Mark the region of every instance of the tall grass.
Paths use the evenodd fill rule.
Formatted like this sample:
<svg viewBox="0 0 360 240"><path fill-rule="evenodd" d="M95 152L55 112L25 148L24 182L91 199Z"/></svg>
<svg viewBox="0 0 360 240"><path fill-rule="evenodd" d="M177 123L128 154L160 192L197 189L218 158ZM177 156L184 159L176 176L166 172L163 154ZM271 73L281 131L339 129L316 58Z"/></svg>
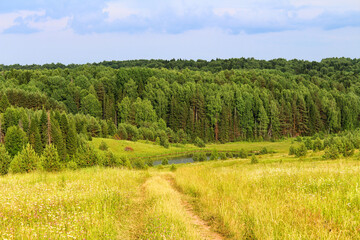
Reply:
<svg viewBox="0 0 360 240"><path fill-rule="evenodd" d="M126 232L128 218L131 218L132 204L139 187L146 177L145 172L114 169L91 168L77 171L68 171L57 173L34 173L19 175L11 175L0 178L0 239L113 239Z"/></svg>
<svg viewBox="0 0 360 240"><path fill-rule="evenodd" d="M171 187L170 183L160 176L154 176L147 181L144 185L145 193L145 203L147 207L145 209L143 218L144 224L144 228L140 238L143 239L197 239L201 239L200 235L197 232L192 225L190 219L185 210L182 204L181 195Z"/></svg>
<svg viewBox="0 0 360 240"><path fill-rule="evenodd" d="M348 159L333 161L315 161L311 162L305 161L281 163L271 163L251 165L249 160L234 161L231 165L228 161L226 165L218 162L199 164L195 166L184 166L177 169L176 174L177 184L183 189L185 193L193 197L202 217L212 222L215 227L230 238L237 239L359 239L360 233L360 162Z"/></svg>

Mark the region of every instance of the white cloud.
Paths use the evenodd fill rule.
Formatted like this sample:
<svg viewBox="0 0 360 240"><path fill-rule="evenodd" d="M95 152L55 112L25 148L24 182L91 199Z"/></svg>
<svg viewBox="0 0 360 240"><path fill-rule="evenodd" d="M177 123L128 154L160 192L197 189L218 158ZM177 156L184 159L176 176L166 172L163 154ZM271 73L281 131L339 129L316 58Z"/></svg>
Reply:
<svg viewBox="0 0 360 240"><path fill-rule="evenodd" d="M10 13L2 14L0 14L0 33L7 29L8 29L16 25L16 19L20 18L23 19L30 17L36 17L43 16L47 13L43 10L39 11L18 11Z"/></svg>
<svg viewBox="0 0 360 240"><path fill-rule="evenodd" d="M135 15L148 16L149 12L148 11L143 9L131 8L124 5L123 3L119 2L109 2L108 4L107 2L107 7L102 10L103 12L108 14L108 19L106 20L112 22L116 20L121 20L129 17Z"/></svg>

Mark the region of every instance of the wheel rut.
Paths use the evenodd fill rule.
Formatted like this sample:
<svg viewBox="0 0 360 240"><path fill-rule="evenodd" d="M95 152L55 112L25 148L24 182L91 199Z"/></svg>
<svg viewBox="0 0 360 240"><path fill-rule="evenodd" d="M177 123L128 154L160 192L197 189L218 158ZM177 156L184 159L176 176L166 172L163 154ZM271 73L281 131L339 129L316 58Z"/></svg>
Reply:
<svg viewBox="0 0 360 240"><path fill-rule="evenodd" d="M185 200L184 194L179 190L175 182L175 179L170 175L163 175L163 178L167 181L168 181L172 188L179 193L182 197L182 205L186 212L191 222L196 228L199 232L200 236L205 240L222 240L227 239L219 233L216 232L212 230L209 223L200 218L198 214L197 215L193 207L189 202Z"/></svg>

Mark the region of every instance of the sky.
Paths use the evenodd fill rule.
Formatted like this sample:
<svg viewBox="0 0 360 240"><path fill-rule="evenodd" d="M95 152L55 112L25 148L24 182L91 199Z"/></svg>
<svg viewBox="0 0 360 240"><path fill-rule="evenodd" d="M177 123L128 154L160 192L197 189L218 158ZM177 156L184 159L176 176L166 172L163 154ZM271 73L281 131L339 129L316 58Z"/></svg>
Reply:
<svg viewBox="0 0 360 240"><path fill-rule="evenodd" d="M58 62L66 64L136 59L204 59L253 57L266 60L278 58L311 60L319 61L324 58L333 57L341 57L360 58L360 0L205 0L66 0L0 0L0 64L40 64Z"/></svg>

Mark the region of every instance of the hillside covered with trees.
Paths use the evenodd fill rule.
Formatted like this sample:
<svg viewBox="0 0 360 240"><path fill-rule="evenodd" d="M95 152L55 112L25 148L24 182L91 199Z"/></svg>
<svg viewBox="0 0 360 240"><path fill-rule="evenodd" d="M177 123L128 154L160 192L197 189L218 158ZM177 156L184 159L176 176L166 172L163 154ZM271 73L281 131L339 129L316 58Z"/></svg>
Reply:
<svg viewBox="0 0 360 240"><path fill-rule="evenodd" d="M86 145L86 141L94 137L114 137L118 139L159 141L166 148L170 143L209 142L225 142L245 140L276 140L284 137L309 136L319 132L332 133L348 130L353 130L359 127L360 102L360 59L332 58L317 62L277 59L269 61L249 59L237 59L205 61L177 60L144 60L104 62L96 64L70 65L55 64L24 66L17 65L7 66L0 65L0 141L4 143L10 156L16 156L28 142L37 154L42 154L48 144L53 145L57 148L60 160L67 161L78 152L80 146ZM9 147L9 142L15 142L13 146Z"/></svg>

